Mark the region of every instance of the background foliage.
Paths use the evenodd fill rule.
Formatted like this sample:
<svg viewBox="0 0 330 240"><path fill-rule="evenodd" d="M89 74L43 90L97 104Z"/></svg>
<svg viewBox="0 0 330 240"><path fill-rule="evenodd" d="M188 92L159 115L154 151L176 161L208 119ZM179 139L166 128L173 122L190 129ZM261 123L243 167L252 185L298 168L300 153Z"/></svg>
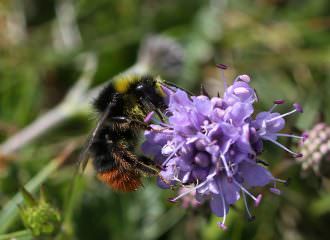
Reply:
<svg viewBox="0 0 330 240"><path fill-rule="evenodd" d="M330 123L330 100L328 93L330 86L330 3L326 0L237 0L227 1L169 0L165 1L139 0L110 1L106 0L0 0L0 138L3 142L62 101L65 95L76 82L84 69L82 59L88 52L97 55L96 72L92 79L93 86L104 82L133 65L136 61L140 43L149 35L156 34L171 37L181 44L184 54L182 70L166 77L197 94L201 81L211 90L215 88L221 90L221 83L214 63L224 63L231 66L226 73L227 79L233 79L235 75L246 73L252 77L252 84L257 90L260 101L256 106L262 110L268 109L274 99L286 99L289 104L299 100L304 107L305 113L295 118L290 118L288 131L299 131L310 128L318 121ZM44 185L50 202L60 210L63 221L61 231L53 238L60 239L271 239L326 239L329 235L328 223L330 219L330 185L327 179L312 173L302 173L300 165L277 149L267 145L264 158L269 160L271 171L280 178L291 178L291 184L287 187L283 186L283 195L277 196L267 192L260 207L253 210L257 220L249 223L244 217L243 205L239 204L229 213L228 231L224 232L216 227L217 219L209 213L208 207L196 209L183 209L178 205L169 204L166 199L176 193L158 189L154 179L146 179L144 188L129 194L115 193L96 180L93 169L89 168L83 176L74 177L77 167L75 163L88 132L96 124L89 108L79 114L75 114L66 121L12 154L0 157L0 229L3 234L24 229L15 209L20 196L13 199L20 186L29 182L30 189L37 190ZM64 151L72 143L74 147L69 157L61 160ZM160 74L155 67L153 73Z"/></svg>

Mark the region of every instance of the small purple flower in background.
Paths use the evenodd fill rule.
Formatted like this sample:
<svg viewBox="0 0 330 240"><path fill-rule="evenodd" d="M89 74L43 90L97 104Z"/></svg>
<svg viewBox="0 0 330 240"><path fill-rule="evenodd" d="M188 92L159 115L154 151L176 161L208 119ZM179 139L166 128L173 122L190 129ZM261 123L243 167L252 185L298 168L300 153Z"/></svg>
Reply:
<svg viewBox="0 0 330 240"><path fill-rule="evenodd" d="M182 206L183 208L187 208L191 207L194 208L199 206L200 204L200 203L196 198L196 191L191 191L193 192L189 192L189 194L185 194L182 198ZM182 188L178 190L178 193L181 194L187 191L186 188Z"/></svg>
<svg viewBox="0 0 330 240"><path fill-rule="evenodd" d="M153 156L156 163L162 168L158 181L158 185L163 188L169 188L175 186L181 186L178 196L169 200L172 202L189 197L200 203L208 201L212 212L223 219L218 224L222 229L226 229L225 220L229 210L229 206L233 204L242 197L246 207L247 214L252 218L247 203L247 196L254 200L254 205L258 206L262 198L261 194L254 196L248 189L252 187L263 186L272 183L270 191L276 194L280 194L280 190L276 188L276 183L286 181L274 178L270 172L260 164L265 162L259 159L263 146L263 141L270 141L296 157L301 157L301 154L292 151L277 141L278 137L304 138L299 136L279 133L284 127L285 123L284 117L296 112L303 112L299 104L294 104L293 110L284 114L274 112L277 105L285 103L281 100L276 100L273 107L269 111L259 113L253 119L254 108L253 104L258 100L253 88L249 84L251 78L247 75L239 75L230 87L225 83L226 90L223 97L189 96L185 91L178 89L166 89L169 99L167 113L168 122L157 122L158 124L151 125L152 130L145 132L146 140L141 147L144 153ZM218 66L224 70L223 65Z"/></svg>

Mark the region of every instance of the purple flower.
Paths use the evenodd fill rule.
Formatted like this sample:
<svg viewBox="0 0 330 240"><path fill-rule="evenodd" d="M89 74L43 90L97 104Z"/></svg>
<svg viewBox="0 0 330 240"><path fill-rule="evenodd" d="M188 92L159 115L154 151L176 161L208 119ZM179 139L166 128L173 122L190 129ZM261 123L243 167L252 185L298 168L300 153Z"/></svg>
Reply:
<svg viewBox="0 0 330 240"><path fill-rule="evenodd" d="M246 103L250 104L257 100L257 98L254 89L251 88L248 83L251 79L246 75L239 75L235 80L233 84L227 88L224 94L224 100L228 106L232 106L236 103Z"/></svg>
<svg viewBox="0 0 330 240"><path fill-rule="evenodd" d="M298 155L278 142L277 138L283 136L301 138L297 136L278 133L283 129L285 124L284 117L297 111L301 112L302 108L296 104L294 110L286 114L282 114L272 111L284 101L277 100L272 108L268 111L257 114L254 120L252 116L254 109L253 105L257 99L254 89L249 86L250 78L246 75L239 75L231 86L227 87L223 98L217 97L210 98L206 96L189 96L185 91L178 89L167 91L169 100L167 114L168 122L162 123L157 120L159 125L151 125L152 130L145 132L146 140L143 144L142 149L144 153L152 156L161 169L158 180L158 185L163 188L168 188L176 185L181 187L179 195L170 201L174 202L181 199L194 197L196 201L202 202L209 201L212 212L223 219L218 225L225 230L225 220L230 206L242 197L248 214L252 218L247 204L246 195L254 201L256 207L260 203L262 195L254 196L248 189L252 187L264 186L273 182L272 192L280 193L276 186L276 182L285 182L282 180L274 178L270 172L259 163L258 157L262 151L264 141L270 141L296 156Z"/></svg>

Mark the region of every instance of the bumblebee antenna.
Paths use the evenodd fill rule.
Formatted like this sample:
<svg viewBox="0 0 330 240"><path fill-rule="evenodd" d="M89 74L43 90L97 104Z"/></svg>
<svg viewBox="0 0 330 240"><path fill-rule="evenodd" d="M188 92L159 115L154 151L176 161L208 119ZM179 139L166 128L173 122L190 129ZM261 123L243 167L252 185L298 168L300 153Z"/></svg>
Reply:
<svg viewBox="0 0 330 240"><path fill-rule="evenodd" d="M164 80L165 85L166 85L177 88L178 89L185 91L187 93L188 93L189 96L194 96L192 95L194 94L189 91L171 82L165 81Z"/></svg>

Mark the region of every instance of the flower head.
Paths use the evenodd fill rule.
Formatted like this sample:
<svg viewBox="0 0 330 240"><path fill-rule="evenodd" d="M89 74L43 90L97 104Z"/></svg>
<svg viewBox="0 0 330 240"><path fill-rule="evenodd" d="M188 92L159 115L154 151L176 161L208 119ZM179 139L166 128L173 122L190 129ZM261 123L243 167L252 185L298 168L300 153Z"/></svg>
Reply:
<svg viewBox="0 0 330 240"><path fill-rule="evenodd" d="M301 150L304 156L301 158L296 159L302 166L303 170L312 169L315 174L330 178L330 126L325 123L318 123L310 130L304 134L304 138L300 145Z"/></svg>
<svg viewBox="0 0 330 240"><path fill-rule="evenodd" d="M301 109L298 105L289 113L281 114L273 111L281 102L276 100L274 105L269 111L260 113L253 120L254 104L257 100L255 90L249 85L250 77L246 75L239 75L232 85L226 88L223 98L217 97L210 98L206 96L189 96L185 91L177 89L169 93L168 114L168 122L155 125L151 125L152 129L145 132L146 140L143 145L143 151L154 156L155 162L161 166L161 170L158 184L165 189L177 185L187 190L180 190L179 195L170 200L174 202L194 193L195 199L200 202L208 201L212 212L223 219L218 225L225 230L225 219L229 210L229 206L233 204L243 196L248 215L252 218L247 203L246 196L250 197L258 207L263 195L253 195L248 189L252 187L263 186L272 183L271 191L277 193L281 192L276 188L276 182L285 182L274 177L264 166L259 165L259 157L263 147L262 142L266 140L271 142L296 156L300 155L292 151L277 141L278 136L301 137L278 133L285 125L284 117Z"/></svg>

